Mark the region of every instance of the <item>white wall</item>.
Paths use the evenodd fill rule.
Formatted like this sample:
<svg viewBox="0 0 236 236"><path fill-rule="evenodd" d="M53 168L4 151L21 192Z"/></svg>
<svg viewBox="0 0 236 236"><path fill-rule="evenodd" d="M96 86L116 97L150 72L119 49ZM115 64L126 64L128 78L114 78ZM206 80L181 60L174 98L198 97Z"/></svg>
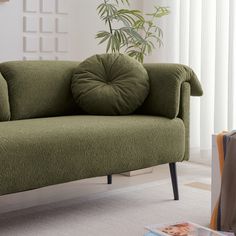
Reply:
<svg viewBox="0 0 236 236"><path fill-rule="evenodd" d="M98 46L98 40L95 39L96 31L104 29L103 23L100 21L96 11L97 3L100 1L94 2L96 1L79 0L81 1L75 0L71 0L70 6L70 12L69 23L70 27L69 31L70 33L69 37L70 43L69 42L70 48L70 60L82 60L96 53L100 53L104 52L104 46Z"/></svg>
<svg viewBox="0 0 236 236"><path fill-rule="evenodd" d="M170 8L171 13L170 15L163 17L158 20L158 24L161 28L163 31L164 35L162 40L164 45L160 48L155 48L157 49L153 51L151 55L146 58L146 62L170 62L174 63L178 62L179 58L179 53L177 45L179 44L179 34L178 27L172 27L175 25L179 23L179 11L171 11L172 9L176 8L179 4L179 0L171 1L173 0L147 0L149 1L144 1L143 6L144 12L151 13L154 11L154 6L156 5L165 6Z"/></svg>
<svg viewBox="0 0 236 236"><path fill-rule="evenodd" d="M30 4L35 4L37 11L35 12L28 12L23 10L24 0L10 0L12 1L0 3L0 62L10 60L20 60L24 58L29 59L40 59L55 58L73 60L81 60L96 53L101 53L105 52L105 45L98 45L98 40L94 39L98 30L103 30L106 28L97 15L96 8L101 1L73 0L65 1L68 6L68 31L67 35L68 39L68 51L63 54L56 51L42 52L39 45L37 50L32 51L25 51L23 45L23 37L26 36L30 38L31 36L36 37L40 40L40 37L63 37L62 33L58 35L55 31L50 34L42 34L38 25L38 32L23 32L23 17L34 17L38 18L38 22L41 17L46 18L49 16L57 18L56 12L51 14L41 13L39 9L39 4L41 0L25 0ZM142 8L142 0L133 0L131 5L135 8ZM51 40L45 40L49 42ZM35 45L35 42L31 43Z"/></svg>
<svg viewBox="0 0 236 236"><path fill-rule="evenodd" d="M21 52L22 54L22 23L21 19L22 9L22 1L20 0L11 0L13 1L5 2L0 2L0 62L3 61L14 60L21 59L22 57Z"/></svg>
<svg viewBox="0 0 236 236"><path fill-rule="evenodd" d="M95 39L95 36L98 31L107 29L103 22L99 19L96 9L98 5L101 1L76 0L71 0L70 5L70 16L69 20L70 24L70 59L75 60L81 60L86 58L96 53L105 53L105 45L98 45L99 40ZM131 0L131 7L137 9L141 9L142 5L142 0Z"/></svg>

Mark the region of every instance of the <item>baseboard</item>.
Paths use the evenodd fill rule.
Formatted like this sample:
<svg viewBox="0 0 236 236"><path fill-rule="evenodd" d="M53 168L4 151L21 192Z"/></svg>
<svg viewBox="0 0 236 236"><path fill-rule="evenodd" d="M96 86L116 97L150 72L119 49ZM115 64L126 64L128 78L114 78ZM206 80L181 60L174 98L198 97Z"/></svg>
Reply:
<svg viewBox="0 0 236 236"><path fill-rule="evenodd" d="M206 165L211 166L212 156L211 149L206 149L194 148L190 148L190 157L189 161L192 162L200 164L202 164Z"/></svg>

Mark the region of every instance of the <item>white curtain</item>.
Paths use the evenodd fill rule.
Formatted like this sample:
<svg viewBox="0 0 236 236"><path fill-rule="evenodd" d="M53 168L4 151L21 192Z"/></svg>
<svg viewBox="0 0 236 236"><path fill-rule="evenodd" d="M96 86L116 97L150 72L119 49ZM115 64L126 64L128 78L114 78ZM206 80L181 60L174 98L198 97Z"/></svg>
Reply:
<svg viewBox="0 0 236 236"><path fill-rule="evenodd" d="M193 68L201 82L204 90L204 96L200 98L191 98L191 147L206 150L211 149L211 134L226 130L230 130L236 127L236 0L147 0L143 0L143 7L146 12L152 11L154 5L170 6L171 14L165 18L161 18L159 23L164 31L164 47L155 51L152 55L146 59L150 62L159 62L180 63L188 65Z"/></svg>

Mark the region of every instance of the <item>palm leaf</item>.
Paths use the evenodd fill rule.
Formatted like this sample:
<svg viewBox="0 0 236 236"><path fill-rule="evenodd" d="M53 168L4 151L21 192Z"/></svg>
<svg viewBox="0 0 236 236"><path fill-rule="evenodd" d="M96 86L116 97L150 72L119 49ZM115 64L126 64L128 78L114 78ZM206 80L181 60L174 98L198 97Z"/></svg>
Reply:
<svg viewBox="0 0 236 236"><path fill-rule="evenodd" d="M103 0L103 3L99 4L97 8L97 11L100 18L109 28L108 32L107 30L100 31L96 34L96 38L99 39L99 44L106 43L106 52L120 52L121 50L128 54L129 56L133 57L139 61L143 62L145 56L151 53L155 46L162 46L163 44L162 40L163 36L163 32L157 24L158 18L162 17L170 13L169 8L167 7L156 6L153 13L149 14L144 14L141 11L137 10L120 8L121 5L129 5L129 0Z"/></svg>

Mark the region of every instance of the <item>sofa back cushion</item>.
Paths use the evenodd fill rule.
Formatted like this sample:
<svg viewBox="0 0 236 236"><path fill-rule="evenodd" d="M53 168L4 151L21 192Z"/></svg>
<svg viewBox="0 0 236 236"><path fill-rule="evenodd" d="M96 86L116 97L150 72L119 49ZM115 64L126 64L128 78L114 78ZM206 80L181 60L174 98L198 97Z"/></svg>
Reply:
<svg viewBox="0 0 236 236"><path fill-rule="evenodd" d="M0 72L0 121L9 121L10 119L10 108L9 104L8 89L6 81Z"/></svg>
<svg viewBox="0 0 236 236"><path fill-rule="evenodd" d="M72 74L73 74L74 68L78 66L78 62L45 61L19 61L17 62L8 62L0 64L0 71L7 82L11 114L11 120L26 119L30 118L43 117L66 115L75 113L76 106L73 100L70 87Z"/></svg>

